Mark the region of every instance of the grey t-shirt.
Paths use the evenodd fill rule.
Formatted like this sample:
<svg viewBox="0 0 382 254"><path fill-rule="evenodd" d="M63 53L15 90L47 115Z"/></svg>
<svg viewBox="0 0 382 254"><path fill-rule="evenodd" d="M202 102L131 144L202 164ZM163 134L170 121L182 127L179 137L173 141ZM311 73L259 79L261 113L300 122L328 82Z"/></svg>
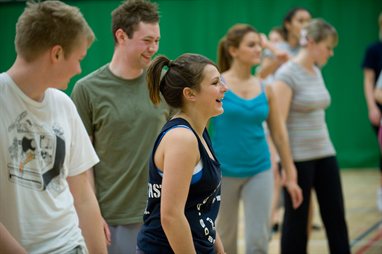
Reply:
<svg viewBox="0 0 382 254"><path fill-rule="evenodd" d="M292 153L295 161L303 161L322 158L325 157L335 155L335 150L330 139L325 119L325 110L330 104L330 95L326 87L321 73L319 68L314 67L314 74L309 72L301 66L293 61L289 61L278 69L275 75L275 79L286 83L292 90L292 99L286 124L288 131Z"/></svg>

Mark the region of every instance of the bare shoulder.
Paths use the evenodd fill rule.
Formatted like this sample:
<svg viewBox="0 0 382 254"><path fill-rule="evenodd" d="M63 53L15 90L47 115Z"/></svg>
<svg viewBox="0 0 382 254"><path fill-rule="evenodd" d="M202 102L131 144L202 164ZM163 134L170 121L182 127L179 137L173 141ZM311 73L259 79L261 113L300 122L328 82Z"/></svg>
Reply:
<svg viewBox="0 0 382 254"><path fill-rule="evenodd" d="M279 91L283 92L292 90L291 89L291 88L286 82L279 80L274 81L271 85L273 88L273 90L277 92Z"/></svg>
<svg viewBox="0 0 382 254"><path fill-rule="evenodd" d="M168 131L162 140L160 146L157 151L159 157L158 157L156 162L159 166L164 162L166 166L161 167L166 171L178 168L178 165L182 165L185 169L187 168L191 170L186 171L192 174L193 168L196 164L199 159L199 153L198 142L196 137L194 133L190 129L181 127L177 127ZM163 159L163 162L160 161Z"/></svg>
<svg viewBox="0 0 382 254"><path fill-rule="evenodd" d="M172 146L173 147L180 147L187 146L185 147L196 146L198 145L197 139L195 135L191 129L183 127L178 127L170 130L169 130L163 138L163 142Z"/></svg>

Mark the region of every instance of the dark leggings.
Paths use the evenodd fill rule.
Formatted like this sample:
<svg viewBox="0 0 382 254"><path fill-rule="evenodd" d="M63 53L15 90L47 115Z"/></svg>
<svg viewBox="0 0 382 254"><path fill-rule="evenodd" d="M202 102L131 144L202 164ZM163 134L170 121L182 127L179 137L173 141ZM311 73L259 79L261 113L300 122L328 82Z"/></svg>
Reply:
<svg viewBox="0 0 382 254"><path fill-rule="evenodd" d="M378 133L379 135L379 126L376 126L372 125L372 127L377 137L378 141L379 144ZM381 174L382 172L382 154L380 151L379 162L379 167Z"/></svg>
<svg viewBox="0 0 382 254"><path fill-rule="evenodd" d="M285 209L281 241L281 254L302 254L307 253L307 231L308 215L310 200L310 196L312 188L315 190L322 220L325 228L329 244L330 253L341 254L350 253L348 233L345 217L344 204L339 168L335 156L301 162L295 162L298 178L298 183L302 190L303 194L303 202L299 208L293 210L291 199L285 188L284 191Z"/></svg>
<svg viewBox="0 0 382 254"><path fill-rule="evenodd" d="M378 126L372 125L371 125L376 135L378 142L379 142L378 136L379 130L379 124ZM379 168L382 175L382 152L380 152L379 155L380 155L379 158ZM382 104L378 104L377 102L377 106L379 110L381 113L382 115Z"/></svg>

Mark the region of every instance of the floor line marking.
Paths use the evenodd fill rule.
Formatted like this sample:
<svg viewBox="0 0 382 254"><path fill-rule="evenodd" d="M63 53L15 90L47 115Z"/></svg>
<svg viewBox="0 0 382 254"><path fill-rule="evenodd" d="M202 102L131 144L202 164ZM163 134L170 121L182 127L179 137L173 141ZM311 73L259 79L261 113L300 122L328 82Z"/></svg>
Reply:
<svg viewBox="0 0 382 254"><path fill-rule="evenodd" d="M373 237L364 245L355 253L357 254L363 254L371 247L381 239L382 239L382 229L378 230L374 237Z"/></svg>
<svg viewBox="0 0 382 254"><path fill-rule="evenodd" d="M362 233L354 239L351 241L350 246L352 248L361 240L367 236L369 234L380 226L382 225L382 220L381 220L377 222L368 229L363 233Z"/></svg>

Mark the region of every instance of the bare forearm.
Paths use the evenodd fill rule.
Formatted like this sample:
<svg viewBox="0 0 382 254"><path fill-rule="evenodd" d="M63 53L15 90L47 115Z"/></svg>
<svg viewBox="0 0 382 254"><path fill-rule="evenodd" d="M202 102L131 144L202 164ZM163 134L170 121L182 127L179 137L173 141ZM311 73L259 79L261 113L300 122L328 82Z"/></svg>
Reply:
<svg viewBox="0 0 382 254"><path fill-rule="evenodd" d="M289 144L285 129L285 133L281 134L279 139L275 139L275 144L278 149L286 176L286 182L284 183L290 196L292 201L292 205L294 209L298 208L301 204L303 200L303 197L301 189L298 185L297 180L297 171L293 162L291 153L289 148Z"/></svg>
<svg viewBox="0 0 382 254"><path fill-rule="evenodd" d="M274 143L272 139L270 134L267 135L267 140L269 148L271 159L272 166L273 168L276 164L277 166L278 160L278 153Z"/></svg>
<svg viewBox="0 0 382 254"><path fill-rule="evenodd" d="M368 111L368 116L370 121L373 125L377 126L380 124L381 114L377 105L374 95L374 88L375 74L373 70L369 69L365 69L364 72L364 90L365 98L367 103Z"/></svg>
<svg viewBox="0 0 382 254"><path fill-rule="evenodd" d="M273 73L278 69L281 64L280 62L275 59L270 59L270 58L266 60L265 59L259 70L257 74L260 78L264 79L265 78L269 75Z"/></svg>
<svg viewBox="0 0 382 254"><path fill-rule="evenodd" d="M289 141L286 130L282 130L283 134L278 134L272 135L272 139L275 145L280 157L282 166L285 171L286 179L288 181L295 181L296 179L296 174L293 160L290 148Z"/></svg>
<svg viewBox="0 0 382 254"><path fill-rule="evenodd" d="M93 168L89 168L91 169L87 170L86 174L88 178L89 183L94 193L96 193L95 181L94 174L94 170Z"/></svg>
<svg viewBox="0 0 382 254"><path fill-rule="evenodd" d="M374 96L375 100L380 104L382 104L382 89L378 88L376 90L375 88Z"/></svg>
<svg viewBox="0 0 382 254"><path fill-rule="evenodd" d="M167 238L175 254L194 254L196 253L192 237L191 230L188 223L187 219L183 216L178 216L177 218L173 217L167 217L167 219L162 217L162 225Z"/></svg>
<svg viewBox="0 0 382 254"><path fill-rule="evenodd" d="M376 101L374 95L374 89L372 84L368 83L367 82L364 86L365 100L366 98L367 105L369 110L375 107L376 107Z"/></svg>
<svg viewBox="0 0 382 254"><path fill-rule="evenodd" d="M94 172L94 168L93 167L88 170L87 170L86 174L90 185L94 193L96 193L95 180ZM91 141L92 142L93 142L93 138L94 137L90 136L89 137ZM94 144L93 145L94 147Z"/></svg>
<svg viewBox="0 0 382 254"><path fill-rule="evenodd" d="M74 200L74 205L78 215L80 227L85 240L87 246L90 253L107 253L105 240L102 221L103 222L98 204L94 193L91 188L86 171L82 173L82 174L70 177L69 176L67 180Z"/></svg>
<svg viewBox="0 0 382 254"><path fill-rule="evenodd" d="M17 242L15 238L11 235L2 223L0 223L0 239L1 253L6 254L25 254L27 253L25 249L21 246L21 244Z"/></svg>
<svg viewBox="0 0 382 254"><path fill-rule="evenodd" d="M98 205L96 199L94 195L91 195L87 201L76 205L76 210L79 218L80 226L83 235L90 254L91 253L107 253L104 233L103 228L102 219Z"/></svg>
<svg viewBox="0 0 382 254"><path fill-rule="evenodd" d="M215 248L217 254L225 254L224 247L219 234L218 233L217 231L216 233Z"/></svg>
<svg viewBox="0 0 382 254"><path fill-rule="evenodd" d="M369 69L365 69L364 72L364 81L363 79L364 87L364 93L367 104L369 110L373 109L376 107L376 103L374 97L374 86L375 74L373 70Z"/></svg>

